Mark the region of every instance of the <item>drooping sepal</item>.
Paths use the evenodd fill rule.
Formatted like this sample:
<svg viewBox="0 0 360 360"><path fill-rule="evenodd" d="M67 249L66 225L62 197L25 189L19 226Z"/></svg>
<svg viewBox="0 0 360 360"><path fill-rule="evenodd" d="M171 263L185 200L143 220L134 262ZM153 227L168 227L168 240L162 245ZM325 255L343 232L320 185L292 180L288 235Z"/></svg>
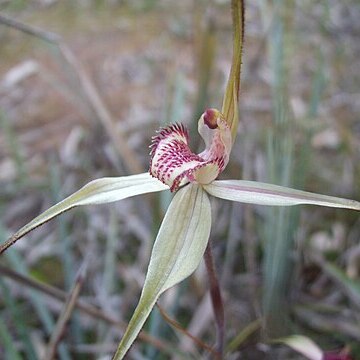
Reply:
<svg viewBox="0 0 360 360"><path fill-rule="evenodd" d="M92 181L65 199L49 208L20 229L5 242L0 245L0 255L21 238L36 228L67 211L78 206L97 204L101 204L113 202L141 194L162 191L168 188L156 179L151 178L148 173L140 174L122 177L109 178L102 178Z"/></svg>
<svg viewBox="0 0 360 360"><path fill-rule="evenodd" d="M171 191L176 191L180 186L190 182L196 182L202 184L207 184L214 180L225 167L228 162L232 143L230 129L220 112L214 109L209 109L200 117L198 128L200 134L204 140L206 148L202 153L198 154L193 153L189 147L189 138L188 131L184 125L180 124L173 124L165 128L161 128L156 135L152 139L151 149L150 174L169 186Z"/></svg>
<svg viewBox="0 0 360 360"><path fill-rule="evenodd" d="M164 291L177 284L192 274L198 266L204 254L210 234L211 224L211 210L210 201L206 193L201 187L194 184L181 189L175 195L167 211L158 233L153 247L145 281L140 299L116 352L113 359L118 360L123 359L140 331L159 297Z"/></svg>

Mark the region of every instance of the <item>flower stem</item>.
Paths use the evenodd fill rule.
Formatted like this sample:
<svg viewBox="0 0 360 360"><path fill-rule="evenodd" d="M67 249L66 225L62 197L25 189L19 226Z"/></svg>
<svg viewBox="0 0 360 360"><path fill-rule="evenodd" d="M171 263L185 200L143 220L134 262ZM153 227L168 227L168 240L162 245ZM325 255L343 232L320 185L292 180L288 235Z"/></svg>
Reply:
<svg viewBox="0 0 360 360"><path fill-rule="evenodd" d="M219 355L220 360L223 358L224 348L225 323L224 316L224 310L220 287L214 263L213 258L211 247L211 243L210 240L205 251L204 258L206 266L210 284L210 294L215 317L216 327L216 349Z"/></svg>

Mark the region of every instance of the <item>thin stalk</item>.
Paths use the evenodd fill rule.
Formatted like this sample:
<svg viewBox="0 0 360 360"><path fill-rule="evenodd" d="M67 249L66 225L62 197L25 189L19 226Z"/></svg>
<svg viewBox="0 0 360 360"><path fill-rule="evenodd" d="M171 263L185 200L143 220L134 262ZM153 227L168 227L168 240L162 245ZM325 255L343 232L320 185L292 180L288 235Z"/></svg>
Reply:
<svg viewBox="0 0 360 360"><path fill-rule="evenodd" d="M25 276L1 264L0 265L0 274L9 278L21 285L36 290L53 298L61 302L65 302L67 298L67 293L59 289L33 279L27 276ZM104 312L92 305L80 299L76 299L75 306L84 313L94 318L95 319L104 321L123 331L126 327L126 323L117 320L111 315ZM139 339L152 344L160 350L170 354L174 353L170 345L151 336L143 330L139 335Z"/></svg>
<svg viewBox="0 0 360 360"><path fill-rule="evenodd" d="M225 323L223 302L222 299L221 292L213 258L211 247L211 243L210 240L205 251L204 258L209 280L210 284L210 294L215 317L216 327L216 348L220 359L223 359L224 347Z"/></svg>
<svg viewBox="0 0 360 360"><path fill-rule="evenodd" d="M61 339L64 334L66 326L68 323L75 307L78 298L80 294L81 289L85 279L86 267L87 267L85 262L80 269L77 276L73 287L65 303L62 311L58 319L58 321L51 336L50 340L44 359L46 360L50 360L54 358L56 354L58 345L60 343Z"/></svg>
<svg viewBox="0 0 360 360"><path fill-rule="evenodd" d="M213 348L209 346L205 343L195 336L194 336L181 326L176 320L172 319L164 309L157 303L158 304L156 304L161 316L163 317L166 322L186 336L190 338L195 344L213 354L213 355L217 356L219 355L215 352Z"/></svg>

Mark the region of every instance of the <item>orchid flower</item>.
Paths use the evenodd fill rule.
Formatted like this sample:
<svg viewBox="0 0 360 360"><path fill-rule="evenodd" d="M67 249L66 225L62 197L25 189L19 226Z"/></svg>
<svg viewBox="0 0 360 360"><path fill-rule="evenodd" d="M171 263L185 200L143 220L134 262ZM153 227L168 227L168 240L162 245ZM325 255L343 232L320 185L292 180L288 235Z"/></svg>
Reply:
<svg viewBox="0 0 360 360"><path fill-rule="evenodd" d="M356 201L311 193L259 182L239 180L216 180L228 163L232 147L236 137L238 121L238 99L243 36L243 2L239 0L232 0L234 36L232 65L221 111L214 109L207 109L200 118L198 124L198 131L205 144L205 150L196 155L189 147L189 133L183 124L174 124L162 129L152 138L150 167L149 172L129 176L113 178L103 178L92 181L76 192L44 212L22 228L0 247L0 254L22 237L37 227L66 211L78 206L108 203L146 193L168 191L175 193L160 227L153 247L145 281L139 301L114 357L121 360L132 345L159 297L162 293L191 275L198 266L203 256L209 240L211 224L211 206L209 196L232 201L262 205L287 206L307 204L360 210L360 203Z"/></svg>

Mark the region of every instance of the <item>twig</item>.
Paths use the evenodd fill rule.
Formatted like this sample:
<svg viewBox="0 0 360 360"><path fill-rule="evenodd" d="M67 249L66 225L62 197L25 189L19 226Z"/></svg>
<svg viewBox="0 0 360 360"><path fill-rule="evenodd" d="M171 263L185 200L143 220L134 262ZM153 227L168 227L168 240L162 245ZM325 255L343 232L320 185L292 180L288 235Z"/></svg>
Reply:
<svg viewBox="0 0 360 360"><path fill-rule="evenodd" d="M126 137L123 131L115 126L112 116L103 101L93 83L69 47L65 44L60 36L54 33L42 30L34 26L28 25L0 13L0 24L2 24L16 29L27 34L38 38L51 44L56 46L59 50L61 55L65 62L71 69L82 90L88 104L94 112L97 118L102 124L110 139L113 145L122 158L130 173L138 173L144 170L133 150L128 145L126 141Z"/></svg>
<svg viewBox="0 0 360 360"><path fill-rule="evenodd" d="M225 323L224 314L224 310L220 288L213 259L211 247L211 243L210 240L205 251L204 257L209 280L210 284L210 294L215 317L216 327L216 339L217 337L216 345L217 351L221 358L223 358L224 348Z"/></svg>
<svg viewBox="0 0 360 360"><path fill-rule="evenodd" d="M185 329L175 320L171 318L161 306L157 303L157 306L161 315L164 319L167 322L172 326L174 327L183 334L188 337L195 343L200 347L210 352L215 356L219 356L215 350L195 336L194 336Z"/></svg>
<svg viewBox="0 0 360 360"><path fill-rule="evenodd" d="M34 26L30 26L12 18L0 13L0 23L9 27L11 27L23 32L29 35L37 37L43 40L51 43L55 45L61 40L60 36L54 33L46 31L43 30Z"/></svg>
<svg viewBox="0 0 360 360"><path fill-rule="evenodd" d="M66 301L58 319L58 321L52 334L43 360L51 360L55 358L56 352L57 347L65 331L66 326L69 321L76 304L76 302L80 294L81 289L84 282L86 273L87 263L84 262L79 271L75 279L75 283Z"/></svg>
<svg viewBox="0 0 360 360"><path fill-rule="evenodd" d="M14 271L0 264L0 274L9 278L20 284L22 284L28 287L39 291L61 302L65 302L67 298L67 294L61 290L46 284L40 282L25 276ZM80 299L76 299L75 305L79 310L96 319L99 319L112 325L124 331L127 325L125 323L120 321L89 304ZM151 344L160 350L172 354L171 346L146 333L144 330L139 335L140 339Z"/></svg>
<svg viewBox="0 0 360 360"><path fill-rule="evenodd" d="M28 287L39 291L64 303L68 297L66 293L61 290L25 276L10 269L0 264L0 274L9 278L20 284L22 284ZM75 307L94 318L100 319L123 330L124 330L127 325L120 321L116 320L111 316L105 313L93 306L77 298L75 301ZM217 355L215 350L194 336L189 333L178 324L175 320L171 319L161 307L157 305L161 314L166 321L190 338L197 344L215 355ZM170 346L162 341L148 334L144 331L142 331L139 336L140 339L151 344L161 350L168 353L174 353L170 350Z"/></svg>

